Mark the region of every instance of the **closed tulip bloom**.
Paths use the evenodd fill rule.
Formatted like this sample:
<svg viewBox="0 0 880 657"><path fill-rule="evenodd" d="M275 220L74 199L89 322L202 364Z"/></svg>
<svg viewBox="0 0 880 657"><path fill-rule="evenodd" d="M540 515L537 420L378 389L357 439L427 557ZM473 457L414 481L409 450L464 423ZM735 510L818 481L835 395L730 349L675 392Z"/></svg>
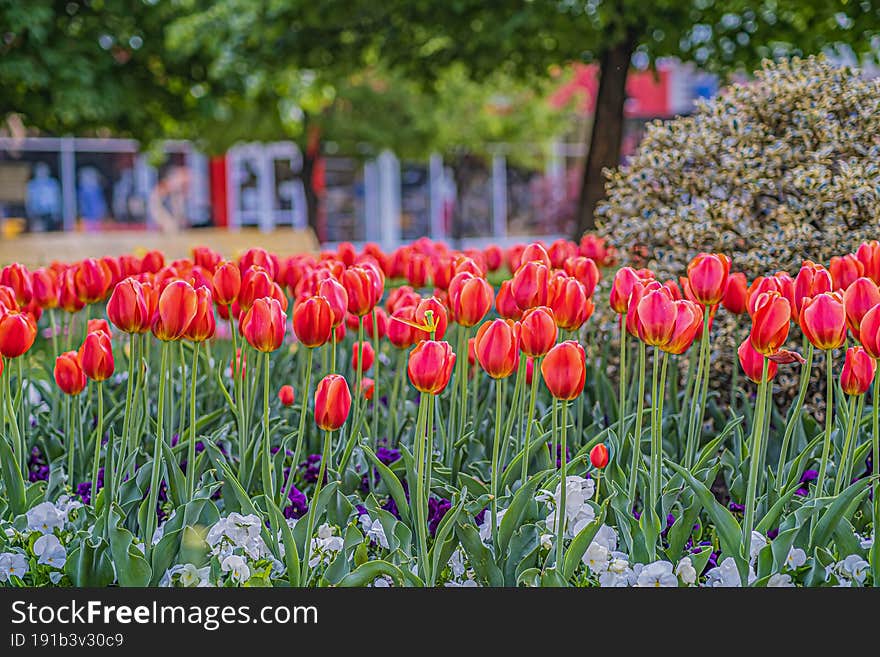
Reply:
<svg viewBox="0 0 880 657"><path fill-rule="evenodd" d="M374 397L375 389L375 382L372 378L364 377L361 382L361 394L365 400L372 401Z"/></svg>
<svg viewBox="0 0 880 657"><path fill-rule="evenodd" d="M524 311L537 306L547 305L549 286L550 271L548 267L538 260L525 261L516 272L511 280L511 292L519 308Z"/></svg>
<svg viewBox="0 0 880 657"><path fill-rule="evenodd" d="M788 301L777 292L769 292L760 294L756 300L750 339L753 347L764 356L770 356L777 352L787 339L790 327L791 307Z"/></svg>
<svg viewBox="0 0 880 657"><path fill-rule="evenodd" d="M331 327L337 327L344 321L348 306L348 295L344 286L333 278L326 278L321 280L317 287L317 295L324 297L330 306L332 317Z"/></svg>
<svg viewBox="0 0 880 657"><path fill-rule="evenodd" d="M737 351L741 368L748 378L755 383L760 384L762 380L764 360L765 357L754 348L748 336L740 345ZM778 370L778 365L771 360L768 360L768 364L767 381L772 380L775 376Z"/></svg>
<svg viewBox="0 0 880 657"><path fill-rule="evenodd" d="M269 297L273 297L273 292L274 282L268 272L263 268L259 266L253 266L244 273L237 301L242 312L246 313L257 299Z"/></svg>
<svg viewBox="0 0 880 657"><path fill-rule="evenodd" d="M844 393L851 395L860 395L866 393L875 377L876 362L862 347L854 346L847 349L844 365L842 369L840 381Z"/></svg>
<svg viewBox="0 0 880 657"><path fill-rule="evenodd" d="M18 263L13 263L3 268L0 272L0 284L6 285L14 291L16 300L19 306L25 306L31 301L33 294L33 286L31 274L25 266Z"/></svg>
<svg viewBox="0 0 880 657"><path fill-rule="evenodd" d="M569 340L557 345L551 349L541 362L541 373L548 388L555 398L565 400L572 400L579 396L584 389L586 373L585 354L583 347L575 341Z"/></svg>
<svg viewBox="0 0 880 657"><path fill-rule="evenodd" d="M535 242L526 246L521 253L520 258L520 267L527 262L534 261L540 262L549 269L552 265L549 255L546 249L542 244Z"/></svg>
<svg viewBox="0 0 880 657"><path fill-rule="evenodd" d="M434 340L442 340L448 327L448 317L446 308L437 297L430 297L421 300L414 310L414 318L416 323L424 325L428 325L427 318L427 314L430 310L435 328ZM425 331L425 335L416 335L417 338L429 339L431 334Z"/></svg>
<svg viewBox="0 0 880 657"><path fill-rule="evenodd" d="M506 279L500 285L499 290L495 300L495 305L496 311L501 318L517 321L522 318L523 312L519 307L513 297L511 290L511 279Z"/></svg>
<svg viewBox="0 0 880 657"><path fill-rule="evenodd" d="M261 299L257 299L241 320L242 333L250 345L261 352L271 352L277 350L282 345L286 326L286 316L279 302L275 298L267 297Z"/></svg>
<svg viewBox="0 0 880 657"><path fill-rule="evenodd" d="M374 339L374 315L376 322L376 328L379 340L383 338L387 335L389 317L382 307L377 305L371 313L364 320L366 334L370 339Z"/></svg>
<svg viewBox="0 0 880 657"><path fill-rule="evenodd" d="M188 340L195 342L202 342L214 336L216 325L212 295L210 290L207 286L203 286L196 289L197 301L196 313L185 332L183 337Z"/></svg>
<svg viewBox="0 0 880 657"><path fill-rule="evenodd" d="M494 300L494 291L491 285L484 278L478 277L468 272L459 272L452 279L449 286L449 299L454 321L462 326L471 327L481 322L491 308Z"/></svg>
<svg viewBox="0 0 880 657"><path fill-rule="evenodd" d="M430 262L428 258L418 253L412 253L406 262L405 269L405 276L407 280L414 288L419 289L424 288L431 273L430 268Z"/></svg>
<svg viewBox="0 0 880 657"><path fill-rule="evenodd" d="M563 267L567 274L575 278L584 286L584 290L587 297L591 297L600 278L600 273L597 264L592 259L582 256L572 256L565 260Z"/></svg>
<svg viewBox="0 0 880 657"><path fill-rule="evenodd" d="M413 345L416 341L416 330L406 322L415 322L415 306L404 306L397 309L393 312L389 321L387 334L390 342L399 349L406 349Z"/></svg>
<svg viewBox="0 0 880 657"><path fill-rule="evenodd" d="M196 292L187 282L177 280L171 283L162 291L159 297L157 311L151 328L153 333L160 341L172 341L181 339L195 316L197 310L198 300Z"/></svg>
<svg viewBox="0 0 880 657"><path fill-rule="evenodd" d="M697 302L703 305L711 306L719 303L723 300L730 268L730 260L724 254L713 254L701 253L691 260L687 268L687 275L690 288Z"/></svg>
<svg viewBox="0 0 880 657"><path fill-rule="evenodd" d="M617 271L613 280L610 296L610 305L613 311L618 314L622 314L627 312L629 308L629 302L634 286L639 283L641 279L634 269L630 267L623 267Z"/></svg>
<svg viewBox="0 0 880 657"><path fill-rule="evenodd" d="M78 355L76 351L69 351L59 355L56 359L54 370L54 379L60 390L67 395L78 395L84 390L87 384L87 379L80 364Z"/></svg>
<svg viewBox="0 0 880 657"><path fill-rule="evenodd" d="M860 277L851 283L843 293L843 301L846 311L847 323L854 336L858 336L861 319L868 310L880 302L880 289L870 278Z"/></svg>
<svg viewBox="0 0 880 657"><path fill-rule="evenodd" d="M156 273L164 267L165 259L161 251L154 250L146 253L141 262L141 273Z"/></svg>
<svg viewBox="0 0 880 657"><path fill-rule="evenodd" d="M433 259L431 264L432 276L432 280L435 287L444 290L448 289L450 283L455 274L455 263L452 257L446 256Z"/></svg>
<svg viewBox="0 0 880 657"><path fill-rule="evenodd" d="M290 385L284 385L279 389L278 396L279 400L282 405L286 407L292 406L295 401L295 395L294 388Z"/></svg>
<svg viewBox="0 0 880 657"><path fill-rule="evenodd" d="M750 316L754 315L757 301L761 294L768 292L776 292L784 297L781 282L774 276L763 277L759 275L752 283L749 288L749 296L747 304L747 309Z"/></svg>
<svg viewBox="0 0 880 657"><path fill-rule="evenodd" d="M69 313L75 313L82 309L85 305L80 299L76 291L75 277L76 271L76 267L71 267L64 271L59 278L59 306L65 311Z"/></svg>
<svg viewBox="0 0 880 657"><path fill-rule="evenodd" d="M575 277L559 276L553 279L549 287L548 300L548 306L552 309L554 318L559 328L572 331L580 328L589 318L593 314L594 304L586 293L582 284Z"/></svg>
<svg viewBox="0 0 880 657"><path fill-rule="evenodd" d="M240 268L234 263L226 261L217 265L213 275L212 282L214 294L214 299L219 305L228 306L237 301L241 290L242 281Z"/></svg>
<svg viewBox="0 0 880 657"><path fill-rule="evenodd" d="M831 292L833 288L830 272L822 266L808 260L803 263L794 283L794 306L796 315L799 319L805 300L826 292Z"/></svg>
<svg viewBox="0 0 880 657"><path fill-rule="evenodd" d="M94 318L89 320L88 319L86 333L101 332L112 338L111 330L107 320L100 318Z"/></svg>
<svg viewBox="0 0 880 657"><path fill-rule="evenodd" d="M804 334L814 347L821 350L835 349L840 347L846 342L847 315L842 298L839 293L826 292L805 300L802 309L799 323Z"/></svg>
<svg viewBox="0 0 880 657"><path fill-rule="evenodd" d="M385 275L383 271L375 261L371 258L366 258L360 262L359 266L365 270L371 283L373 294L373 302L374 306L379 303L384 293L385 279Z"/></svg>
<svg viewBox="0 0 880 657"><path fill-rule="evenodd" d="M515 371L518 360L518 327L510 320L495 319L496 320L482 324L476 335L474 344L476 359L489 376L496 379L505 378Z"/></svg>
<svg viewBox="0 0 880 657"><path fill-rule="evenodd" d="M99 261L92 258L86 258L75 267L74 280L77 295L83 303L90 304L102 300L106 296L111 280L111 274L105 265Z"/></svg>
<svg viewBox="0 0 880 657"><path fill-rule="evenodd" d="M410 381L415 388L423 393L436 395L441 393L447 386L450 380L456 357L450 344L444 341L421 340L408 356L407 373Z"/></svg>
<svg viewBox="0 0 880 657"><path fill-rule="evenodd" d="M352 350L351 367L353 371L357 371L359 362L363 356L361 371L368 371L372 366L375 359L375 353L371 344L366 341L362 343L353 343Z"/></svg>
<svg viewBox="0 0 880 657"><path fill-rule="evenodd" d="M486 247L483 252L484 257L486 261L486 265L489 272L495 272L503 265L504 254L500 246L493 244Z"/></svg>
<svg viewBox="0 0 880 657"><path fill-rule="evenodd" d="M314 395L315 411L315 421L319 428L326 431L333 431L342 427L347 419L350 411L351 403L351 393L345 378L337 374L329 374L319 381Z"/></svg>
<svg viewBox="0 0 880 657"><path fill-rule="evenodd" d="M676 301L684 299L684 296L677 282L673 280L668 280L662 284L664 288L668 291L672 299Z"/></svg>
<svg viewBox="0 0 880 657"><path fill-rule="evenodd" d="M150 330L152 318L143 286L138 280L129 277L117 284L112 293L107 305L107 314L111 322L120 330L125 333L141 333Z"/></svg>
<svg viewBox="0 0 880 657"><path fill-rule="evenodd" d="M12 309L0 314L0 354L6 358L15 358L27 352L35 341L37 330L36 322L29 313Z"/></svg>
<svg viewBox="0 0 880 657"><path fill-rule="evenodd" d="M342 284L347 294L348 299L347 310L353 314L360 317L369 314L377 303L373 283L370 276L366 270L358 265L345 270L342 276Z"/></svg>
<svg viewBox="0 0 880 657"><path fill-rule="evenodd" d="M309 348L314 348L324 345L330 340L333 327L333 312L327 299L322 296L315 296L296 303L294 307L292 319L294 333L301 344Z"/></svg>
<svg viewBox="0 0 880 657"><path fill-rule="evenodd" d="M7 286L0 284L0 311L4 310L20 310L19 305L15 297L15 294L13 290Z"/></svg>
<svg viewBox="0 0 880 657"><path fill-rule="evenodd" d="M871 240L860 245L856 252L856 257L863 266L864 276L868 277L876 284L880 285L880 243L876 240Z"/></svg>
<svg viewBox="0 0 880 657"><path fill-rule="evenodd" d="M589 454L590 461L592 466L597 469L604 469L607 465L609 461L609 452L604 443L599 443L592 448Z"/></svg>
<svg viewBox="0 0 880 657"><path fill-rule="evenodd" d="M774 275L781 294L787 300L791 306L792 317L796 320L799 315L796 310L795 299L795 281L787 272L779 271Z"/></svg>
<svg viewBox="0 0 880 657"><path fill-rule="evenodd" d="M547 307L540 306L525 312L520 327L520 350L529 357L538 357L543 356L556 344L558 333L558 327L552 310Z"/></svg>
<svg viewBox="0 0 880 657"><path fill-rule="evenodd" d="M277 271L277 259L272 257L270 253L264 249L259 247L254 247L247 250L241 257L239 261L239 265L243 273L254 267L258 267L266 271L273 280Z"/></svg>
<svg viewBox="0 0 880 657"><path fill-rule="evenodd" d="M551 267L559 269L563 268L565 261L571 257L577 256L578 250L578 246L573 242L563 239L558 239L551 244L547 251L551 261Z"/></svg>
<svg viewBox="0 0 880 657"><path fill-rule="evenodd" d="M110 338L107 334L100 332L88 333L78 353L78 358L84 373L89 379L99 382L108 379L114 373L114 361Z"/></svg>
<svg viewBox="0 0 880 657"><path fill-rule="evenodd" d="M392 290L389 294L385 303L385 307L388 313L393 314L399 308L407 306L416 306L421 300L421 296L416 293L411 286L403 285Z"/></svg>
<svg viewBox="0 0 880 657"><path fill-rule="evenodd" d="M858 337L862 345L871 357L876 359L880 357L880 303L866 312L861 321Z"/></svg>
<svg viewBox="0 0 880 657"><path fill-rule="evenodd" d="M671 297L666 289L662 289L646 292L640 299L638 305L638 332L641 340L650 346L658 346L663 345L670 341L675 327L677 312L675 302Z"/></svg>
<svg viewBox="0 0 880 657"><path fill-rule="evenodd" d="M699 304L683 299L675 301L676 318L671 336L668 341L660 346L663 351L676 355L680 355L689 349L702 330L703 318L703 309Z"/></svg>
<svg viewBox="0 0 880 657"><path fill-rule="evenodd" d="M53 270L45 268L38 268L32 274L32 280L33 298L40 307L44 309L49 309L56 308L59 304L59 292L57 284L57 275Z"/></svg>
<svg viewBox="0 0 880 657"><path fill-rule="evenodd" d="M844 256L835 256L831 258L829 267L832 278L834 290L846 290L857 279L861 277L865 274L863 264L852 254L848 254Z"/></svg>
<svg viewBox="0 0 880 657"><path fill-rule="evenodd" d="M734 272L729 275L722 303L725 309L734 314L739 315L747 311L748 289L748 284L745 274L741 272Z"/></svg>

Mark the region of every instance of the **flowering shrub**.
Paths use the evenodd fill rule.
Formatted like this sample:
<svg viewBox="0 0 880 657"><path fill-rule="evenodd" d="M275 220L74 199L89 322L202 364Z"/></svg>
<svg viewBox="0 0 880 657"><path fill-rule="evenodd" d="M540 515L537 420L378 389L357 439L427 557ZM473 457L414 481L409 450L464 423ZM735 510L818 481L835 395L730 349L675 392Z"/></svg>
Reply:
<svg viewBox="0 0 880 657"><path fill-rule="evenodd" d="M736 253L737 267L751 278L778 270L793 271L805 258L821 262L854 249L862 241L876 238L876 218L880 209L880 170L876 165L880 148L873 137L880 129L880 80L863 78L857 70L837 66L821 57L766 62L750 81L729 86L727 92L699 105L693 115L651 124L631 161L609 175L607 200L597 211L602 233L621 248L620 256L627 265L652 267L660 276L676 276L698 252Z"/></svg>
<svg viewBox="0 0 880 657"><path fill-rule="evenodd" d="M166 263L161 253L55 264L32 272L15 263L0 272L0 409L0 584L7 586L602 586L864 586L880 584L876 532L880 428L876 361L880 355L880 243L866 241L853 253L748 280L724 253L699 253L670 281L647 269L610 269L615 252L590 235L579 244L564 241L460 252L424 239L387 254L374 245L286 257L253 248L234 262L201 247L190 258ZM709 328L721 317L739 328L738 382L723 412L709 384L718 372ZM784 372L799 381L796 399L780 408L772 390ZM822 425L804 410L812 393L826 395ZM596 307L618 318L611 326L597 326ZM810 383L814 370L826 381L823 394Z"/></svg>

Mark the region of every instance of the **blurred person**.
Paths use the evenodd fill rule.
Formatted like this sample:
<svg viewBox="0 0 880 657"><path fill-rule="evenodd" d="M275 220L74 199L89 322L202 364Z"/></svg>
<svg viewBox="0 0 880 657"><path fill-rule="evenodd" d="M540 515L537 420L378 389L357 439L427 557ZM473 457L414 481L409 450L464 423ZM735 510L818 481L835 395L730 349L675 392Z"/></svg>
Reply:
<svg viewBox="0 0 880 657"><path fill-rule="evenodd" d="M40 162L35 165L33 171L33 178L27 183L26 192L26 212L31 230L37 232L57 230L61 227L61 209L62 201L60 184L51 174L48 164Z"/></svg>
<svg viewBox="0 0 880 657"><path fill-rule="evenodd" d="M79 207L79 214L83 221L86 230L90 232L100 230L102 222L107 218L108 208L101 182L101 175L96 168L88 166L80 169L78 175L77 196Z"/></svg>
<svg viewBox="0 0 880 657"><path fill-rule="evenodd" d="M161 232L174 233L188 226L187 210L186 206L190 183L190 174L186 167L180 166L175 166L170 168L164 177L154 186L149 196L148 209Z"/></svg>

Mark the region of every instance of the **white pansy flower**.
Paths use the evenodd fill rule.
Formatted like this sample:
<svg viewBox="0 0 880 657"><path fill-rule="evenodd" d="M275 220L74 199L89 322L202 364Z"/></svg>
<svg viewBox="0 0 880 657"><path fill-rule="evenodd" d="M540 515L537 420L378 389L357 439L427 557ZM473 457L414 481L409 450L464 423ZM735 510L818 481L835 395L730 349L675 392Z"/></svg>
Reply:
<svg viewBox="0 0 880 657"><path fill-rule="evenodd" d="M605 547L610 552L617 550L617 544L618 536L616 530L609 525L603 524L599 529L593 539L593 542L597 543Z"/></svg>
<svg viewBox="0 0 880 657"><path fill-rule="evenodd" d="M448 562L454 578L459 578L466 570L464 562L464 554L460 548L456 548L452 554Z"/></svg>
<svg viewBox="0 0 880 657"><path fill-rule="evenodd" d="M585 552L582 558L583 563L588 567L593 574L598 574L607 570L610 557L609 551L605 546L593 541Z"/></svg>
<svg viewBox="0 0 880 657"><path fill-rule="evenodd" d="M768 545L768 540L764 535L757 531L753 530L751 535L750 552L750 561L754 561L762 549Z"/></svg>
<svg viewBox="0 0 880 657"><path fill-rule="evenodd" d="M839 565L841 570L845 573L855 582L859 585L862 585L867 575L870 568L870 564L858 555L848 555Z"/></svg>
<svg viewBox="0 0 880 657"><path fill-rule="evenodd" d="M365 535L370 541L379 545L380 547L388 549L389 545L384 529L379 519L372 520L368 514L362 514L359 519Z"/></svg>
<svg viewBox="0 0 880 657"><path fill-rule="evenodd" d="M6 553L0 553L0 583L6 583L12 576L23 578L27 573L29 569L28 561L25 555L15 552L8 552Z"/></svg>
<svg viewBox="0 0 880 657"><path fill-rule="evenodd" d="M182 566L178 580L183 587L203 587L207 585L209 580L210 570L209 565L200 569L190 562Z"/></svg>
<svg viewBox="0 0 880 657"><path fill-rule="evenodd" d="M479 528L479 535L483 543L486 544L491 541L492 534L491 519L491 513L487 512L484 516L483 524ZM496 523L496 527L500 527L501 522L507 510L508 509L502 509L497 511Z"/></svg>
<svg viewBox="0 0 880 657"><path fill-rule="evenodd" d="M865 550L869 550L873 545L873 538L874 537L870 536L863 537L859 536L860 547Z"/></svg>
<svg viewBox="0 0 880 657"><path fill-rule="evenodd" d="M66 515L58 510L51 502L44 502L37 505L26 512L27 525L29 530L33 531L37 531L44 534L51 533L56 529L62 529L66 520Z"/></svg>
<svg viewBox="0 0 880 657"><path fill-rule="evenodd" d="M806 554L803 549L792 547L787 555L785 563L787 567L793 570L802 567L806 562Z"/></svg>
<svg viewBox="0 0 880 657"><path fill-rule="evenodd" d="M553 535L548 533L540 535L540 541L542 548L548 551L552 549Z"/></svg>
<svg viewBox="0 0 880 657"><path fill-rule="evenodd" d="M67 554L65 548L54 534L43 534L34 542L33 549L34 555L38 557L38 563L60 569L64 567Z"/></svg>
<svg viewBox="0 0 880 657"><path fill-rule="evenodd" d="M591 479L572 475L566 477L566 503L565 520L566 528L565 535L572 538L595 519L595 511L588 501L593 495L595 490L595 482ZM553 509L546 518L545 523L548 529L557 534L557 510L561 503L562 482L557 485L552 497L546 490L536 498L540 501L552 501Z"/></svg>
<svg viewBox="0 0 880 657"><path fill-rule="evenodd" d="M673 567L671 563L663 560L659 560L646 565L640 570L635 586L640 587L677 587L679 583L677 578L673 572Z"/></svg>
<svg viewBox="0 0 880 657"><path fill-rule="evenodd" d="M317 533L317 537L322 540L327 539L332 537L334 532L333 528L327 523L323 523L323 524L319 526Z"/></svg>
<svg viewBox="0 0 880 657"><path fill-rule="evenodd" d="M767 587L793 587L796 586L792 583L791 576L787 574L778 573L771 575L767 582Z"/></svg>
<svg viewBox="0 0 880 657"><path fill-rule="evenodd" d="M716 587L741 587L742 583L735 561L732 557L726 557L719 566L711 569L707 573L707 586Z"/></svg>
<svg viewBox="0 0 880 657"><path fill-rule="evenodd" d="M49 573L50 583L57 585L61 581L64 575L63 573L56 570Z"/></svg>
<svg viewBox="0 0 880 657"><path fill-rule="evenodd" d="M678 563L675 569L675 573L684 585L692 585L696 583L697 579L697 574L690 557L685 555Z"/></svg>
<svg viewBox="0 0 880 657"><path fill-rule="evenodd" d="M224 572L229 572L234 582L239 583L245 583L250 577L250 570L245 559L241 556L232 554L225 557L221 563L221 570Z"/></svg>

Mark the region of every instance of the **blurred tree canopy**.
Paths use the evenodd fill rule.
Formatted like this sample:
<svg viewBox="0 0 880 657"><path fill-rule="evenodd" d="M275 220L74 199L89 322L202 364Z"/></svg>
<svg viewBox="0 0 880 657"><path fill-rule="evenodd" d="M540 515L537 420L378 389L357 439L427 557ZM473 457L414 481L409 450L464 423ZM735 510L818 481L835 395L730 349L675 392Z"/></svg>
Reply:
<svg viewBox="0 0 880 657"><path fill-rule="evenodd" d="M880 23L879 0L515 0L502 3L479 0L131 0L0 0L0 116L18 112L27 124L53 133L106 129L148 140L159 137L193 137L215 151L242 139L297 138L303 145L315 131L352 153L368 142L377 150L388 146L403 156L422 156L432 151L478 153L496 141L545 141L565 126L558 113L540 100L547 94L550 70L572 62L597 62L601 73L578 210L579 232L592 226L592 208L604 195L603 168L617 165L622 134L626 74L634 57L646 66L660 56L674 55L718 71L754 68L761 58L803 54L844 46L858 55L873 52Z"/></svg>

